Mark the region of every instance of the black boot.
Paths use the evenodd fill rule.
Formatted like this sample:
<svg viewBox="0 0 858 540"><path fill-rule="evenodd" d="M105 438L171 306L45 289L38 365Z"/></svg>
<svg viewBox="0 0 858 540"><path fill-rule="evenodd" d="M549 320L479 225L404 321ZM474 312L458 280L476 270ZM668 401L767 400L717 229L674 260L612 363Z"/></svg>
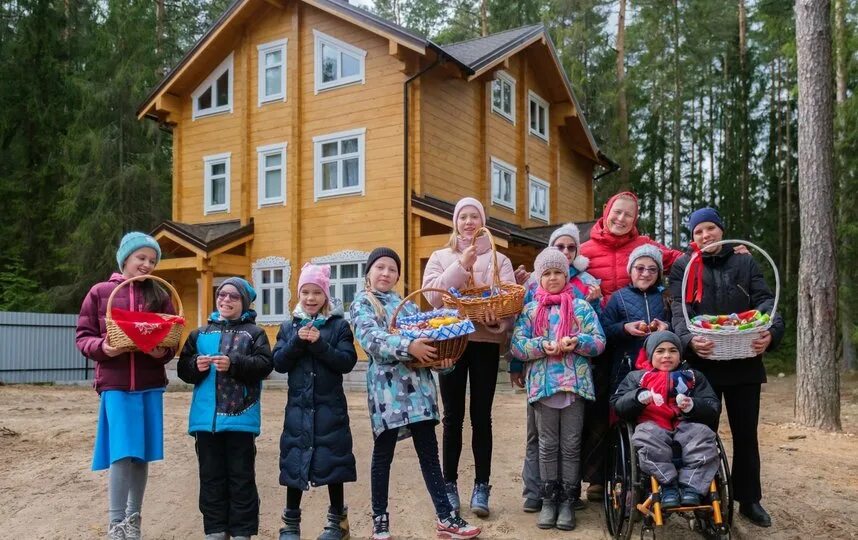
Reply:
<svg viewBox="0 0 858 540"><path fill-rule="evenodd" d="M350 535L348 516L348 508L344 507L341 511L329 506L326 525L323 531L317 538L317 540L350 540Z"/></svg>
<svg viewBox="0 0 858 540"><path fill-rule="evenodd" d="M578 485L564 482L561 491L561 501L559 505L558 516L556 522L556 526L559 530L570 531L575 529L576 521L574 503L579 498L580 492L580 488Z"/></svg>
<svg viewBox="0 0 858 540"><path fill-rule="evenodd" d="M300 533L301 513L300 509L293 510L285 509L281 519L284 523L284 527L281 528L279 532L279 540L300 540Z"/></svg>
<svg viewBox="0 0 858 540"><path fill-rule="evenodd" d="M759 502L754 503L740 503L739 512L757 526L762 527L771 527L771 519L769 515Z"/></svg>
<svg viewBox="0 0 858 540"><path fill-rule="evenodd" d="M542 489L542 507L537 520L537 526L541 529L550 529L555 527L557 518L557 509L556 494L558 487L556 482L544 482Z"/></svg>

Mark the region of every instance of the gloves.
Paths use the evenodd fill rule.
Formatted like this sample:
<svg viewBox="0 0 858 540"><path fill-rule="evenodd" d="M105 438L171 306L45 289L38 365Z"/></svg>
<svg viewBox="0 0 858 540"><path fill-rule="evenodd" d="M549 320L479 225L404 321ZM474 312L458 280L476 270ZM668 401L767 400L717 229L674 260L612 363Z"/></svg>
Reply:
<svg viewBox="0 0 858 540"><path fill-rule="evenodd" d="M684 394L678 394L676 398L676 402L679 409L684 413L690 412L694 404L693 399Z"/></svg>
<svg viewBox="0 0 858 540"><path fill-rule="evenodd" d="M640 403L644 405L647 405L653 401L653 394L648 390L644 390L638 394L637 398Z"/></svg>

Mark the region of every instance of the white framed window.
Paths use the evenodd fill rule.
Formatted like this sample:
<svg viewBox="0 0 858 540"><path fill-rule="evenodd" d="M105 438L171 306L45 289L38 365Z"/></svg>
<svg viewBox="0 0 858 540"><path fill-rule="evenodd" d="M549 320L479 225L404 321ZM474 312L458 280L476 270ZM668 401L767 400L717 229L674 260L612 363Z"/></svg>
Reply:
<svg viewBox="0 0 858 540"><path fill-rule="evenodd" d="M230 169L231 153L223 153L203 157L204 165L204 214L220 212L229 212L230 206Z"/></svg>
<svg viewBox="0 0 858 540"><path fill-rule="evenodd" d="M548 118L549 106L548 102L543 99L533 92L529 90L529 132L547 141L548 141Z"/></svg>
<svg viewBox="0 0 858 540"><path fill-rule="evenodd" d="M346 318L349 319L349 310L357 292L364 289L364 278L366 271L366 263L369 253L361 251L346 250L337 253L312 259L312 264L327 264L331 266L330 287L329 293L332 297L342 301Z"/></svg>
<svg viewBox="0 0 858 540"><path fill-rule="evenodd" d="M365 128L313 137L314 147L314 201L325 197L356 194L363 194L365 190Z"/></svg>
<svg viewBox="0 0 858 540"><path fill-rule="evenodd" d="M365 82L365 63L366 51L355 47L326 34L314 29L315 55L315 93L325 90L346 85Z"/></svg>
<svg viewBox="0 0 858 540"><path fill-rule="evenodd" d="M514 212L516 203L516 167L497 158L491 157L491 164L492 204L496 204L508 208Z"/></svg>
<svg viewBox="0 0 858 540"><path fill-rule="evenodd" d="M286 174L287 156L286 152L287 142L257 147L258 165L258 204L260 208L267 205L286 204Z"/></svg>
<svg viewBox="0 0 858 540"><path fill-rule="evenodd" d="M282 257L270 256L256 261L252 265L252 273L253 285L257 292L257 298L254 305L257 312L257 321L263 323L279 323L290 318L289 303L291 299L291 293L289 289L289 284L291 272L291 266L288 260Z"/></svg>
<svg viewBox="0 0 858 540"><path fill-rule="evenodd" d="M529 218L536 219L549 223L549 183L529 174Z"/></svg>
<svg viewBox="0 0 858 540"><path fill-rule="evenodd" d="M277 101L286 101L286 55L288 40L282 39L257 46L258 52L258 103L260 107L265 103Z"/></svg>
<svg viewBox="0 0 858 540"><path fill-rule="evenodd" d="M491 82L491 93L492 111L506 118L515 124L515 95L516 81L508 73L501 71L495 73L496 79Z"/></svg>
<svg viewBox="0 0 858 540"><path fill-rule="evenodd" d="M205 116L233 111L233 53L230 53L226 58L192 93L193 111L193 119Z"/></svg>

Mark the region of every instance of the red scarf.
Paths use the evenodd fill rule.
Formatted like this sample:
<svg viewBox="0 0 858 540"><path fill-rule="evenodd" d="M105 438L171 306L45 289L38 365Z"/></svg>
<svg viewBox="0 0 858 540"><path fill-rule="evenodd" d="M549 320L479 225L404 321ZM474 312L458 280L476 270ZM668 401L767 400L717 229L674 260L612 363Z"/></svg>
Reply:
<svg viewBox="0 0 858 540"><path fill-rule="evenodd" d="M691 242L690 246L692 250L692 254L689 263L689 276L686 285L685 295L686 303L698 303L702 301L703 287L703 278L704 270L702 252L695 242Z"/></svg>
<svg viewBox="0 0 858 540"><path fill-rule="evenodd" d="M552 294L543 289L541 285L537 288L535 295L538 305L535 315L533 336L543 336L548 328L549 322L550 306L560 305L560 320L555 332L555 340L567 336L572 336L578 333L580 328L574 312L574 299L571 283L567 282L563 289L556 294Z"/></svg>

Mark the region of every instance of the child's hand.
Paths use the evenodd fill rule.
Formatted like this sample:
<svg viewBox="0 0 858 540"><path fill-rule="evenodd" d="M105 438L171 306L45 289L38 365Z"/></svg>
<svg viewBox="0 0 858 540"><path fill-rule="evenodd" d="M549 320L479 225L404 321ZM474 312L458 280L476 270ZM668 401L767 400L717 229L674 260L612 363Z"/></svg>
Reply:
<svg viewBox="0 0 858 540"><path fill-rule="evenodd" d="M301 339L305 341L309 341L310 329L313 328L312 324L313 323L309 322L304 326L298 329L298 335L299 339Z"/></svg>
<svg viewBox="0 0 858 540"><path fill-rule="evenodd" d="M560 346L561 352L572 352L579 342L577 337L564 336L560 341Z"/></svg>
<svg viewBox="0 0 858 540"><path fill-rule="evenodd" d="M669 325L665 322L657 319L653 319L651 323L651 329L653 324L654 325L656 326L656 331L666 331L669 329Z"/></svg>
<svg viewBox="0 0 858 540"><path fill-rule="evenodd" d="M102 350L107 356L112 358L120 355L122 352L120 349L113 347L109 344L106 338L102 343Z"/></svg>
<svg viewBox="0 0 858 540"><path fill-rule="evenodd" d="M647 335L646 332L639 329L639 325L647 325L643 320L626 323L624 327L625 332L630 335L636 337L643 337Z"/></svg>
<svg viewBox="0 0 858 540"><path fill-rule="evenodd" d="M312 326L310 326L308 330L306 340L311 343L315 343L320 337L320 333L319 329Z"/></svg>
<svg viewBox="0 0 858 540"><path fill-rule="evenodd" d="M453 366L454 364L454 360L450 358L447 359L443 360L442 360L439 365L433 367L432 369L436 371L447 369Z"/></svg>
<svg viewBox="0 0 858 540"><path fill-rule="evenodd" d="M554 341L545 340L542 344L543 351L549 356L556 356L561 350L561 345Z"/></svg>
<svg viewBox="0 0 858 540"><path fill-rule="evenodd" d="M592 285L589 287L589 291L585 298L586 302L592 302L598 299L601 299L603 295L602 294L601 289L599 285Z"/></svg>
<svg viewBox="0 0 858 540"><path fill-rule="evenodd" d="M435 360L437 357L437 349L428 344L432 341L427 338L417 338L411 342L408 348L408 353L413 357L421 362L431 360Z"/></svg>
<svg viewBox="0 0 858 540"><path fill-rule="evenodd" d="M678 394L676 397L676 402L679 409L684 413L688 413L692 409L694 404L693 399L689 397L684 394Z"/></svg>
<svg viewBox="0 0 858 540"><path fill-rule="evenodd" d="M649 390L644 390L638 394L637 398L640 403L644 405L647 405L653 402L653 395Z"/></svg>
<svg viewBox="0 0 858 540"><path fill-rule="evenodd" d="M156 347L149 353L149 357L150 356L157 359L163 358L167 353L167 349L165 348L160 347Z"/></svg>
<svg viewBox="0 0 858 540"><path fill-rule="evenodd" d="M215 366L216 370L220 372L225 372L229 370L231 363L229 357L224 355L219 355L217 356L211 357L211 361Z"/></svg>
<svg viewBox="0 0 858 540"><path fill-rule="evenodd" d="M522 285L526 282L530 275L530 273L526 271L524 265L519 265L514 272L515 279L517 284Z"/></svg>
<svg viewBox="0 0 858 540"><path fill-rule="evenodd" d="M477 249L475 245L466 248L460 255L459 260L461 267L470 272L472 268L477 259Z"/></svg>
<svg viewBox="0 0 858 540"><path fill-rule="evenodd" d="M198 355L196 360L196 364L198 371L203 372L209 370L210 366L212 362L212 358L206 355Z"/></svg>

